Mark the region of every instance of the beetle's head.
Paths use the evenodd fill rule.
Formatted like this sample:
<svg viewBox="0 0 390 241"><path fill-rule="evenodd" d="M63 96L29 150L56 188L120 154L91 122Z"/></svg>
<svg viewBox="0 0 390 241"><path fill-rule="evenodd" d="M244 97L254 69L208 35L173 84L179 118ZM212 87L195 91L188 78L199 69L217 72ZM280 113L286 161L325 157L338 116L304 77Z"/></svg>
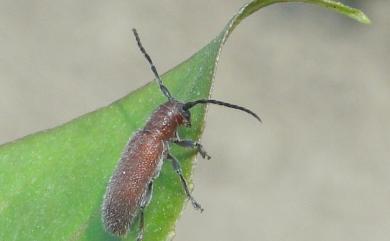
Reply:
<svg viewBox="0 0 390 241"><path fill-rule="evenodd" d="M186 105L183 105L180 109L180 114L183 119L183 125L186 127L191 127L191 114L189 110L183 107Z"/></svg>

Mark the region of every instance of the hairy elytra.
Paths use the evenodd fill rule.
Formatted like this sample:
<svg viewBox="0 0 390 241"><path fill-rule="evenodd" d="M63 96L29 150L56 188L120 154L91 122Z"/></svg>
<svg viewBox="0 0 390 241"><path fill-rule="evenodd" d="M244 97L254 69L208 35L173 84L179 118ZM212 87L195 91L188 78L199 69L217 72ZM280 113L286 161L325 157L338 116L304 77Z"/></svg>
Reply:
<svg viewBox="0 0 390 241"><path fill-rule="evenodd" d="M169 100L156 108L147 122L144 128L136 133L129 141L108 184L104 197L102 207L102 218L105 229L112 234L119 236L124 236L132 226L136 217L140 218L137 240L139 241L143 239L144 227L144 210L150 201L152 196L153 182L160 172L164 160L170 160L183 186L184 192L191 202L195 209L203 210L199 204L192 196L190 192L185 179L182 174L180 163L169 151L168 146L173 143L188 148L193 148L204 158L211 158L204 150L202 145L195 141L183 139L179 137L177 131L180 126L191 127L191 115L189 110L193 107L199 104L214 104L240 110L250 114L261 122L261 120L255 113L248 109L240 106L216 100L206 99L197 100L184 103L175 99L163 83L150 57L142 45L139 37L137 31L133 29L134 36L141 51L149 63L154 74L159 87L161 91Z"/></svg>

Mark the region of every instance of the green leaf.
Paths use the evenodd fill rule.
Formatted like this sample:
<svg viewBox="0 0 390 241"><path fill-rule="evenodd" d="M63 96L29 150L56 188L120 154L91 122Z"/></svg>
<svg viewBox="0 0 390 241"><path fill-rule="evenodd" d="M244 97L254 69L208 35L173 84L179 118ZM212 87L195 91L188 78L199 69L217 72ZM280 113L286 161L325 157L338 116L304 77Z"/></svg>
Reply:
<svg viewBox="0 0 390 241"><path fill-rule="evenodd" d="M142 127L154 109L166 100L153 81L108 106L87 114L58 127L31 135L7 144L0 146L0 240L12 241L35 240L119 240L103 230L100 215L100 207L107 182L114 169L123 149L129 138ZM216 38L190 58L163 75L163 80L176 98L185 101L209 97L217 61L223 44L236 26L246 17L263 7L278 2L304 2L317 4L331 9L364 23L369 23L369 19L360 11L329 0L290 1L286 0L258 0L249 3L240 9ZM181 213L186 200L178 178L169 165L165 165L160 176L156 181L153 198L146 211L146 221L145 240L166 240L173 236L175 223ZM198 140L204 128L205 108L198 107L193 110L193 127L189 129L180 129L181 136ZM193 162L195 158L195 152L173 147L174 153L182 163L186 178L190 179ZM137 230L132 230L124 240L134 240Z"/></svg>

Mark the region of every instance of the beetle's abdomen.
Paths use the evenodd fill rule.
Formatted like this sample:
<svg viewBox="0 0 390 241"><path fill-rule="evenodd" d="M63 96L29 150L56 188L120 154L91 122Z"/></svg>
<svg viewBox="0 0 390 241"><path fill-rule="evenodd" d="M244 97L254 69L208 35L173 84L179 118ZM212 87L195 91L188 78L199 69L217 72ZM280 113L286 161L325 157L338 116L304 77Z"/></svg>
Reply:
<svg viewBox="0 0 390 241"><path fill-rule="evenodd" d="M136 216L139 209L140 203L149 183L156 174L162 161L164 149L163 141L156 137L153 132L144 131L140 131L130 140L123 153L118 165L109 182L104 199L102 210L102 217L105 229L117 235L125 235L132 224L133 220Z"/></svg>

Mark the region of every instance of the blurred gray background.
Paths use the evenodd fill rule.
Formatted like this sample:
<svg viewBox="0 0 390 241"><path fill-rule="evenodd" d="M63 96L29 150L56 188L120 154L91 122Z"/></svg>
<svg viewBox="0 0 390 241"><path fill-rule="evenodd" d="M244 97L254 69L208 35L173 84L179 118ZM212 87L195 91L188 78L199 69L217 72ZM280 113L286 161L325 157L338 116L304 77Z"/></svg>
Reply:
<svg viewBox="0 0 390 241"><path fill-rule="evenodd" d="M213 158L209 160L199 160L194 175L195 196L206 209L201 215L188 205L178 223L176 240L196 241L200 240L323 241L390 240L390 64L390 1L372 1L343 1L365 10L373 22L369 27L317 6L298 4L279 4L261 10L244 21L231 36L223 50L217 72L213 97L249 107L261 115L265 123L260 126L252 119L241 113L213 106L209 108L206 128L202 141ZM161 72L165 72L197 51L217 35L231 17L246 1L237 0L211 1L59 1L22 1L0 0L0 144L34 132L52 127L108 104L154 78L131 36L131 27L137 27L145 45Z"/></svg>

